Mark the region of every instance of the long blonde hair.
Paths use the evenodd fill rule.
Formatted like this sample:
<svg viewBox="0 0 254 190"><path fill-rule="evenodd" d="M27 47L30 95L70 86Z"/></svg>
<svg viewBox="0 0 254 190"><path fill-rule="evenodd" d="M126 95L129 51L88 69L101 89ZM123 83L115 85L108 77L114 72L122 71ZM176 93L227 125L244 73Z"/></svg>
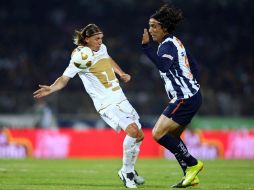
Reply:
<svg viewBox="0 0 254 190"><path fill-rule="evenodd" d="M102 33L102 30L95 24L89 24L83 28L79 30L75 30L75 32L73 40L74 44L78 46L84 46L86 45L85 38L90 37L94 35Z"/></svg>

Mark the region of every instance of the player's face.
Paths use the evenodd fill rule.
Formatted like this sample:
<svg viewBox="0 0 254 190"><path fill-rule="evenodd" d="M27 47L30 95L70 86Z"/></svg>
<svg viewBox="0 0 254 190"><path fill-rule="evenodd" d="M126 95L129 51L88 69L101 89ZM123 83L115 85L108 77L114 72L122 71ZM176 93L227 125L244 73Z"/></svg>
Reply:
<svg viewBox="0 0 254 190"><path fill-rule="evenodd" d="M88 47L92 49L93 51L97 51L99 50L102 43L103 35L102 33L98 34L97 34L93 36L89 37L86 38L86 42Z"/></svg>
<svg viewBox="0 0 254 190"><path fill-rule="evenodd" d="M149 32L153 40L160 43L165 35L167 34L163 28L162 28L160 23L156 20L152 18L149 21Z"/></svg>

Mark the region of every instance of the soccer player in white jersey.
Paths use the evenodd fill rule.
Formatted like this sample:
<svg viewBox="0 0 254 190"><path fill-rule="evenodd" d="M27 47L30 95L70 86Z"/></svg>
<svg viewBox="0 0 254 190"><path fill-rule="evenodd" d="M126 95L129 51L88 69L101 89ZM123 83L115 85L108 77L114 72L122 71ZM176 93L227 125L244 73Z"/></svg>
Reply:
<svg viewBox="0 0 254 190"><path fill-rule="evenodd" d="M142 41L142 46L144 53L148 56L158 69L162 79L164 80L166 92L170 100L169 104L165 109L153 128L153 136L156 141L174 154L182 169L184 174L184 176L178 184L171 186L174 188L182 188L197 185L199 182L197 175L203 168L203 163L192 156L183 142L180 137L186 127L201 106L202 98L200 91L200 86L198 82L198 73L196 61L185 48L179 39L176 38L172 33L177 25L183 18L182 11L177 9L167 4L163 6L150 17L149 22L149 32L145 28L144 31ZM149 33L155 42L159 43L158 47L155 50L149 40Z"/></svg>
<svg viewBox="0 0 254 190"><path fill-rule="evenodd" d="M140 145L144 137L139 120L139 116L135 110L128 101L121 88L115 74L116 72L124 82L128 82L131 77L122 70L112 58L108 55L106 46L102 43L103 33L101 29L96 24L89 24L79 31L75 31L74 42L78 47L73 51L70 62L63 74L50 86L44 85L39 85L40 88L34 92L34 98L41 98L61 89L65 87L70 79L78 74L82 81L87 92L92 99L96 109L105 122L111 126L115 131L119 132L121 129L125 131L126 136L123 142L123 164L118 173L119 177L127 188L137 188L136 184L140 184L144 183L144 179L138 175L134 168L140 149ZM89 47L92 50L93 54L91 61L87 62L85 66L80 69L80 64L75 59L75 54L80 53L81 49ZM86 55L82 55L85 61Z"/></svg>

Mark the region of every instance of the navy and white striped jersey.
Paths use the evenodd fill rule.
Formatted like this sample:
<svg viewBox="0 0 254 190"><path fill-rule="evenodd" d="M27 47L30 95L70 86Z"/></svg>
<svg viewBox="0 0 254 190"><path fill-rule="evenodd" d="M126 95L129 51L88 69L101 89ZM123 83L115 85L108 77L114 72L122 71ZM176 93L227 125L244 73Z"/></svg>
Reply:
<svg viewBox="0 0 254 190"><path fill-rule="evenodd" d="M161 43L159 44L157 52L150 44L143 45L143 49L145 53L152 61L156 65L159 70L161 77L165 83L165 88L169 98L173 101L177 99L185 99L193 96L199 90L200 86L198 82L198 77L199 79L198 73L197 64L195 60L185 49L183 45L180 40L179 40L174 36L170 35L166 35Z"/></svg>

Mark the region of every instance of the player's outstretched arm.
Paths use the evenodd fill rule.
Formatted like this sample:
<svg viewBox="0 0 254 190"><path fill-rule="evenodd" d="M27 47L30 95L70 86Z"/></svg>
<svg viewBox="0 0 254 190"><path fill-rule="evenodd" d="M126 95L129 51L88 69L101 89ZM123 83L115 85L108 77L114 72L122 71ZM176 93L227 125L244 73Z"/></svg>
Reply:
<svg viewBox="0 0 254 190"><path fill-rule="evenodd" d="M115 61L111 58L110 61L111 59L111 64L115 72L116 73L120 76L121 80L125 82L125 83L130 81L131 80L131 76L123 71Z"/></svg>
<svg viewBox="0 0 254 190"><path fill-rule="evenodd" d="M62 75L64 76L59 77L53 84L49 86L47 85L39 85L40 88L33 93L35 99L36 98L41 98L46 96L56 91L60 90L66 86L70 78L66 76Z"/></svg>

